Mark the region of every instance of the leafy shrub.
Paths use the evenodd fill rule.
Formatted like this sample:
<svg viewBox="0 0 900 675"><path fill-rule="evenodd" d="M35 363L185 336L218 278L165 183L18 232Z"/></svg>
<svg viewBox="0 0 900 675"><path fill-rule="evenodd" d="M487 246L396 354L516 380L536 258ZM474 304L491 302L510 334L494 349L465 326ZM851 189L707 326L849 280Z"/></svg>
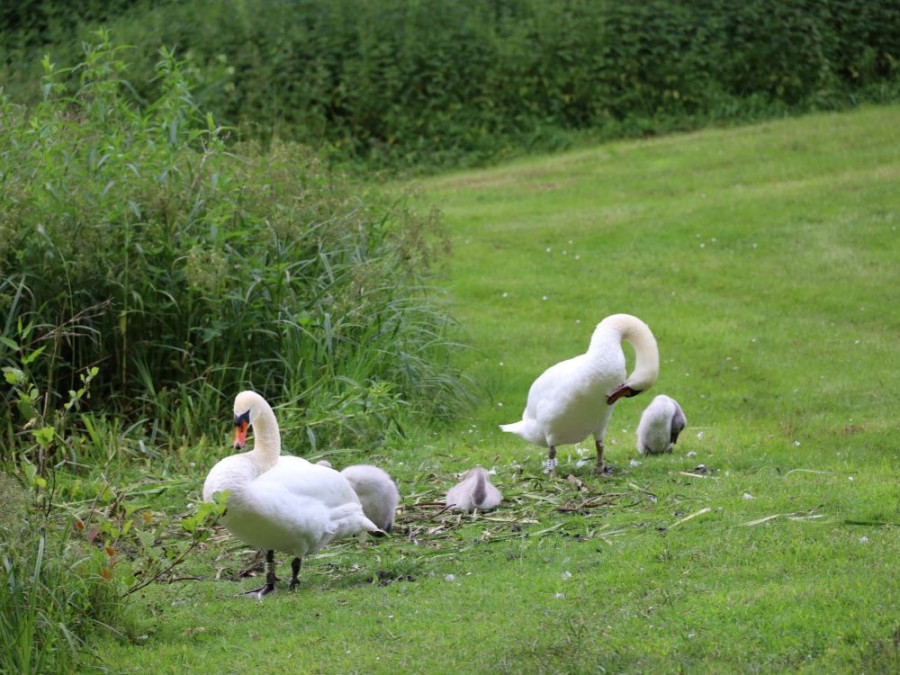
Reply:
<svg viewBox="0 0 900 675"><path fill-rule="evenodd" d="M6 366L19 368L54 400L78 390L83 374L96 366L91 403L144 420L145 431L173 444L188 443L209 432L209 422L229 413L231 397L241 388L254 387L276 403L292 403L284 418L305 421L319 443L379 440L399 424L404 406L428 417L451 414L465 393L449 365L451 321L423 284L431 267L447 247L436 215L408 195L395 200L360 194L306 150L275 142L265 154L253 145L226 146L224 130L196 107L180 63L165 49L158 65L158 98L139 108L130 97L123 51L101 34L99 43L87 49L83 64L61 73L45 60L44 100L29 110L4 102L0 138L0 174L4 188L0 206L0 314L6 317L0 356ZM9 449L15 444L10 399L3 411ZM77 87L69 94L62 80L77 78Z"/></svg>
<svg viewBox="0 0 900 675"><path fill-rule="evenodd" d="M98 625L109 621L117 612L115 589L103 579L92 555L76 546L68 535L69 529L50 525L57 514L49 509L37 513L32 497L10 476L0 471L0 494L4 507L0 522L0 564L3 570L3 580L0 584L0 636L5 647L0 652L0 671L12 673L70 673L76 654L83 650L86 636Z"/></svg>
<svg viewBox="0 0 900 675"><path fill-rule="evenodd" d="M605 137L698 125L706 121L836 107L862 99L897 99L900 70L900 8L894 0L861 3L848 0L648 0L638 3L597 0L557 3L534 0L307 0L289 3L270 0L240 0L228 3L146 1L129 8L124 0L105 16L118 41L135 45L131 73L134 90L149 101L158 97L154 63L160 47L175 48L197 84L198 105L266 143L274 136L332 149L334 159L362 162L366 166L440 166L477 162L503 154L565 142L564 132L587 132ZM10 46L7 56L13 72L37 61L36 51ZM79 10L85 21L100 19L87 4ZM64 40L55 47L65 60L70 41Z"/></svg>

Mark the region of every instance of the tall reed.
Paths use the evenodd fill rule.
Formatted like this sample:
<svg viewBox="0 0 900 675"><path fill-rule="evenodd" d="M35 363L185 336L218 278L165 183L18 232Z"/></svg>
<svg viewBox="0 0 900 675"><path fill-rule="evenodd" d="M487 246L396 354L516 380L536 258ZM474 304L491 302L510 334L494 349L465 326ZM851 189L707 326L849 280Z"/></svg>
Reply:
<svg viewBox="0 0 900 675"><path fill-rule="evenodd" d="M160 443L177 446L199 440L227 411L229 398L238 388L255 387L275 401L290 402L292 414L315 431L308 437L316 443L378 441L397 428L404 410L429 418L452 415L467 396L461 377L450 366L452 320L428 287L428 275L447 247L438 216L411 194L392 202L369 195L324 167L316 155L298 146L274 143L267 150L239 142L194 104L188 80L173 52L162 50L157 68L160 97L139 104L128 85L128 52L100 32L79 65L61 70L45 59L44 101L28 110L3 101L0 166L4 190L0 205L0 311L7 316L0 351L2 365L17 366L40 348L50 357L33 361L30 376L52 400L63 400L87 368L100 368L84 408L143 419ZM9 396L0 415L6 438L15 441L11 419L22 421ZM20 325L35 327L28 335L17 334ZM62 82L78 82L70 91Z"/></svg>

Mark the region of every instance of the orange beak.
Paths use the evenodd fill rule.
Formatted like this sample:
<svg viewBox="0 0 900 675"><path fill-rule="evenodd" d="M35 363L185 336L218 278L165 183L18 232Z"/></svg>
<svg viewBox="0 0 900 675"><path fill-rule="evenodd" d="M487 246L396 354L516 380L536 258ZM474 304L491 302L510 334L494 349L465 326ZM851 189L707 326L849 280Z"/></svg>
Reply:
<svg viewBox="0 0 900 675"><path fill-rule="evenodd" d="M250 424L246 419L240 419L235 422L234 431L234 446L235 450L244 450L244 445L247 441L247 428Z"/></svg>

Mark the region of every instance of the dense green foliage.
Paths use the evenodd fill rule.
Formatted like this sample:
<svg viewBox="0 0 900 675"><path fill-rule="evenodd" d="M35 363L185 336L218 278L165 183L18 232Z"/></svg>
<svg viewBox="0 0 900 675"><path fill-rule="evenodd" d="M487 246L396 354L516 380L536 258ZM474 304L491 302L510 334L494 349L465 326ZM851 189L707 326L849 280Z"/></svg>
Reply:
<svg viewBox="0 0 900 675"><path fill-rule="evenodd" d="M0 652L0 673L43 673L68 672L72 662L96 627L107 623L116 612L117 602L113 588L99 573L101 561L108 557L104 551L70 539L71 518L61 528L51 524L57 517L56 509L45 499L34 505L30 496L16 481L0 471L0 498L4 506L0 519L0 561L4 580L0 587L0 638L4 647Z"/></svg>
<svg viewBox="0 0 900 675"><path fill-rule="evenodd" d="M427 417L447 415L459 400L460 383L446 363L448 317L423 285L433 260L446 246L435 214L410 195L392 202L361 193L302 149L275 143L264 155L252 146L225 147L224 130L196 108L177 62L165 52L159 65L160 97L141 109L131 103L124 81L126 67L117 48L102 41L71 74L79 80L77 92L67 97L48 63L42 102L31 110L3 103L0 139L0 314L3 318L0 355L7 383L13 385L0 412L4 457L8 460L22 437L44 448L61 440L39 432L54 425L46 412L69 400L72 407L128 413L137 434L145 433L157 443L184 444L208 432L208 423L228 413L227 402L236 391L251 386L292 407L287 420L304 419L312 444L340 443L356 437L377 441L398 424L404 405Z"/></svg>
<svg viewBox="0 0 900 675"><path fill-rule="evenodd" d="M308 0L296 2L241 0L234 2L139 3L108 23L117 42L134 45L131 79L136 90L149 100L156 98L155 61L160 47L172 48L204 82L196 98L203 109L259 138L281 137L330 147L338 158L361 160L371 166L448 165L566 143L573 131L606 137L698 126L709 121L738 120L804 110L837 108L861 100L896 100L900 78L900 5L894 0L677 0L546 2L542 0ZM8 49L9 76L38 63L40 51L35 47ZM72 42L64 41L50 48L56 59L71 63Z"/></svg>

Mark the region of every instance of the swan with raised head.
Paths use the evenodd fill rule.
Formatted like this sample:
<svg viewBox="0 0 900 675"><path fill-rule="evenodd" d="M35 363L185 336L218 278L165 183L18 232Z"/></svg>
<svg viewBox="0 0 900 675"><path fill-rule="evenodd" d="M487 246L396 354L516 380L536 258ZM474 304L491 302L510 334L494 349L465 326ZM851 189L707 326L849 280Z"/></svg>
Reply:
<svg viewBox="0 0 900 675"><path fill-rule="evenodd" d="M680 434L687 425L687 421L682 409L675 399L661 393L655 397L643 412L637 428L637 451L642 454L655 454L667 452L671 452Z"/></svg>
<svg viewBox="0 0 900 675"><path fill-rule="evenodd" d="M250 545L266 551L266 584L260 588L245 594L261 598L275 590L274 550L293 555L290 589L297 586L302 557L314 553L333 540L366 531L377 536L385 535L364 513L360 501L347 479L338 472L298 457L281 455L281 438L274 412L262 396L252 391L243 391L236 396L234 403L235 449L244 449L248 427L253 427L254 445L252 450L227 457L219 461L208 474L203 489L203 501L212 501L216 493L227 493L226 510L220 521L235 537Z"/></svg>
<svg viewBox="0 0 900 675"><path fill-rule="evenodd" d="M447 492L445 501L447 508L471 512L475 510L488 510L494 508L502 502L502 494L490 481L488 472L480 466L467 471L464 475L462 481L453 487Z"/></svg>
<svg viewBox="0 0 900 675"><path fill-rule="evenodd" d="M635 396L648 389L655 383L659 373L659 358L656 340L646 323L629 314L615 314L605 318L595 327L587 352L551 366L531 384L522 418L519 422L500 426L501 430L517 434L529 442L549 448L545 472L554 473L558 445L579 443L590 435L594 436L597 455L596 465L598 473L609 472L604 463L604 437L615 403L621 398ZM626 377L626 359L621 344L624 340L634 346L635 364L632 373Z"/></svg>
<svg viewBox="0 0 900 675"><path fill-rule="evenodd" d="M371 465L362 464L348 466L340 472L348 481L360 500L365 515L380 528L386 532L391 530L400 496L396 485L388 473L381 469Z"/></svg>

